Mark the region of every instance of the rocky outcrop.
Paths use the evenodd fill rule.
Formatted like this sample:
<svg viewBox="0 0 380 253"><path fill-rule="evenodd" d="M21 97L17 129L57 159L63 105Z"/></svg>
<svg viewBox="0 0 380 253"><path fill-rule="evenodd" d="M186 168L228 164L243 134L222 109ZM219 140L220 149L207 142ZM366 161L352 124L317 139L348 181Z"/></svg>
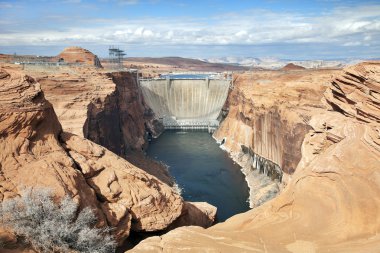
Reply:
<svg viewBox="0 0 380 253"><path fill-rule="evenodd" d="M58 197L70 193L83 207L87 205L97 211L98 206L94 192L88 187L85 180L79 171L75 169L75 165L57 140L61 131L61 127L50 103L45 100L38 83L32 78L14 70L7 70L1 69L0 77L0 146L2 151L0 155L0 201L16 196L23 187L34 186L54 188ZM98 212L99 221L104 223L104 218L101 212Z"/></svg>
<svg viewBox="0 0 380 253"><path fill-rule="evenodd" d="M322 100L327 102L331 107L318 106L306 108L304 103L303 111L308 111L307 125L310 129L302 139L300 160L292 176L288 178L287 185L278 197L248 212L233 217L206 230L198 228L178 228L161 237L153 237L144 241L134 248L133 252L181 252L185 251L198 252L357 252L376 252L380 247L380 237L378 233L380 226L378 215L380 204L379 194L380 190L379 172L380 164L380 125L377 119L380 115L380 111L373 105L379 105L380 73L380 62L372 62L357 65L346 69L331 82ZM278 89L266 95L266 99L270 97L278 98ZM290 98L281 105L290 107L293 102ZM293 93L297 86L290 87L286 84L289 94ZM350 76L351 81L338 81ZM255 104L265 97L257 98ZM289 120L287 124L298 122ZM316 88L322 91L323 85ZM230 131L236 131L236 129L230 127Z"/></svg>
<svg viewBox="0 0 380 253"><path fill-rule="evenodd" d="M83 64L91 66L99 67L101 68L102 66L98 57L88 50L80 47L66 47L56 58L56 60L61 62L70 63L74 63Z"/></svg>
<svg viewBox="0 0 380 253"><path fill-rule="evenodd" d="M367 123L373 122L378 124L380 121L379 113L380 105L379 101L380 99L380 90L378 86L378 72L379 64L376 62L371 62L364 64L351 66L344 70L344 73L340 76L334 79L330 88L325 93L326 102L331 106L333 110L340 112L347 116L356 118L360 121Z"/></svg>
<svg viewBox="0 0 380 253"><path fill-rule="evenodd" d="M117 232L124 233L128 233L130 225L133 231L155 231L164 229L176 219L181 213L183 202L181 197L173 192L171 188L152 176L137 168L128 162L102 147L83 138L67 133L61 135L63 145L82 173L90 187L94 189L109 222L114 226L122 222L126 224L119 228ZM132 219L132 225L128 224Z"/></svg>
<svg viewBox="0 0 380 253"><path fill-rule="evenodd" d="M173 185L173 180L168 173L165 167L160 164L145 157L141 152L147 145L147 134L158 136L162 130L159 123L154 120L152 112L145 104L138 86L136 73L122 72L107 73L89 68L71 68L53 73L32 71L31 75L35 76L45 94L46 98L52 103L64 130L89 139L105 147L120 156L126 158L135 165L153 175L169 185Z"/></svg>
<svg viewBox="0 0 380 253"><path fill-rule="evenodd" d="M119 243L126 239L131 231L158 231L168 228L183 212L184 203L181 197L169 186L101 146L74 134L63 132L53 108L45 99L38 82L18 70L9 68L1 68L0 73L0 147L2 151L0 155L0 201L17 196L24 187L40 188L45 187L52 189L57 198L68 195L78 202L81 208L88 207L94 210L98 218L98 226L110 225Z"/></svg>
<svg viewBox="0 0 380 253"><path fill-rule="evenodd" d="M211 205L206 202L186 202L183 206L181 215L176 221L171 224L168 230L172 230L172 229L184 226L198 226L206 228L211 226L216 222L217 212L217 208Z"/></svg>
<svg viewBox="0 0 380 253"><path fill-rule="evenodd" d="M36 79L41 86L47 100L52 103L64 131L70 132L79 136L84 136L84 128L88 113L88 107L92 101L97 101L98 104L104 104L108 95L112 94L116 89L116 85L112 80L111 76L91 68L76 68L72 68L54 72L39 72L35 71L27 73ZM103 110L99 107L99 111Z"/></svg>
<svg viewBox="0 0 380 253"><path fill-rule="evenodd" d="M157 134L152 126L151 130L148 126L152 124L149 117L149 110L144 103L138 87L136 73L124 72L105 73L91 69L83 68L73 68L73 73L58 72L53 74L37 73L32 73L36 78L45 94L47 99L52 103L64 130L89 139L107 148L117 154L123 156L129 149L140 150L145 146L145 135L147 130Z"/></svg>

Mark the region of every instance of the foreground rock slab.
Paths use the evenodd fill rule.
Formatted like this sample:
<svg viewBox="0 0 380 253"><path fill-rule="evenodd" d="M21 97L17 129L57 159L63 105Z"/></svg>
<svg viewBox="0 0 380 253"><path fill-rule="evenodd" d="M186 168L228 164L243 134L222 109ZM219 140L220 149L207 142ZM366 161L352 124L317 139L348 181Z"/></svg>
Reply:
<svg viewBox="0 0 380 253"><path fill-rule="evenodd" d="M129 218L125 218L130 215L132 220L132 230L137 231L155 231L164 229L176 219L181 213L183 202L182 198L173 191L171 187L167 186L157 179L134 166L128 162L102 147L84 138L67 133L63 133L62 136L63 145L80 169L91 188L95 190L96 194L102 203L102 207L110 223L116 225L120 223L126 223L121 227L117 229L121 232L127 232Z"/></svg>

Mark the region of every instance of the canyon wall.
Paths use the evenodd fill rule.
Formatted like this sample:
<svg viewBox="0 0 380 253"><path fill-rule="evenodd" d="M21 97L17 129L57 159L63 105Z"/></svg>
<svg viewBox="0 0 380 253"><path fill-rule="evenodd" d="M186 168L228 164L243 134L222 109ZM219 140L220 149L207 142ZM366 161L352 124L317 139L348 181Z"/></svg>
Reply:
<svg viewBox="0 0 380 253"><path fill-rule="evenodd" d="M276 103L263 108L263 104L257 104L250 98L246 98L246 95L237 88L230 94L229 103L230 104L228 116L222 123L218 130L214 133L214 137L220 142L224 139L223 147L232 152L238 152L243 151L242 146L249 148L255 153L279 165L286 174L293 174L296 167L301 157L300 148L305 134L310 128L302 118L289 117L287 110L282 111ZM260 87L252 87L252 89L260 89ZM320 97L323 95L321 91Z"/></svg>
<svg viewBox="0 0 380 253"><path fill-rule="evenodd" d="M220 143L223 143L222 147L230 153L235 161L242 165L250 190L250 206L255 207L274 197L289 180L301 159L301 146L306 134L311 128L309 121L313 113L323 109L323 105L320 101L333 73L338 71L331 70L305 71L262 71L253 73L246 73L235 76L234 89L229 95L225 109L229 111L227 116L214 134L214 138ZM266 174L271 180L259 174Z"/></svg>
<svg viewBox="0 0 380 253"><path fill-rule="evenodd" d="M377 252L380 247L380 221L378 213L380 209L380 183L379 179L380 157L380 106L380 62L368 62L349 67L338 73L334 71L310 71L291 73L256 73L256 81L244 84L239 89L248 100L255 106L250 109L242 99L237 105L231 105L231 111L215 136L225 139L225 146L232 152L240 152L241 144L265 155L282 166L288 163L295 164L292 171L283 168L286 179L286 186L277 197L250 211L235 216L206 230L198 228L182 228L174 230L161 237L152 237L140 243L133 252L274 252ZM264 140L274 152L263 152L254 139L258 131L251 128L257 125L256 117L266 113L265 109L273 114L267 118L277 123L268 124L259 131L272 132L284 140L272 141ZM298 135L302 146L286 144L293 150L282 151L286 141L300 143L291 139ZM292 129L297 129L297 124L304 124L303 136ZM274 130L269 125L282 124L283 129ZM242 119L248 118L251 112L251 123L247 126ZM329 81L331 73L336 77ZM235 134L239 130L243 135ZM283 161L291 158L295 161ZM243 112L244 118L238 115ZM254 88L260 86L260 90Z"/></svg>
<svg viewBox="0 0 380 253"><path fill-rule="evenodd" d="M124 72L116 72L107 74L107 75L116 86L114 91L106 96L104 100L99 99L95 99L90 102L87 108L87 118L83 128L83 136L109 149L120 156L124 156L128 150L142 150L146 144L146 132L149 131L155 135L157 134L154 128L149 128L152 124L152 118L148 108L144 104L142 95L138 87L136 73Z"/></svg>
<svg viewBox="0 0 380 253"><path fill-rule="evenodd" d="M293 174L301 158L301 145L305 135L311 128L308 123L313 113L324 108L320 101L332 75L338 71L332 70L304 71L273 71L239 74L234 83L234 89L230 94L228 100L228 115L214 135L217 140L222 141L225 137L224 148L233 153L242 152L242 146L246 146L258 155L271 161L280 166L283 172L289 175Z"/></svg>
<svg viewBox="0 0 380 253"><path fill-rule="evenodd" d="M89 139L105 147L120 156L129 159L132 163L172 186L173 181L164 166L148 158L141 152L147 145L147 132L156 137L162 130L161 124L153 119L154 115L146 105L137 84L137 74L129 72L116 72L108 73L94 68L84 67L59 68L54 71L38 70L29 70L28 74L34 76L41 86L47 99L52 103L64 130Z"/></svg>
<svg viewBox="0 0 380 253"><path fill-rule="evenodd" d="M137 77L136 73L124 72L118 72L106 73L89 68L71 68L70 72L61 71L56 73L52 73L34 72L29 74L34 75L41 85L46 97L53 105L64 130L87 138L109 149L115 153L122 156L130 149L141 150L145 144L145 137L146 131L151 131L156 134L154 127L149 128L152 124L153 119L149 114L149 110L145 105L137 84Z"/></svg>

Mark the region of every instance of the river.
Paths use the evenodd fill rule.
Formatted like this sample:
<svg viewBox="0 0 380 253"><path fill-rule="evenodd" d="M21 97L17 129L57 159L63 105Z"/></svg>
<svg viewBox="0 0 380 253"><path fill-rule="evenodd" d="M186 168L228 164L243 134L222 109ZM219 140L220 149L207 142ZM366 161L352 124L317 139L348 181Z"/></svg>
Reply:
<svg viewBox="0 0 380 253"><path fill-rule="evenodd" d="M249 194L249 189L239 166L233 162L226 152L220 149L218 145L208 132L198 131L183 131L167 130L158 138L152 140L146 154L155 159L161 161L169 166L170 173L175 179L177 183L182 190L182 196L187 201L201 202L205 201L217 207L218 209L217 216L219 221L223 221L236 214L249 210L249 205L247 201Z"/></svg>

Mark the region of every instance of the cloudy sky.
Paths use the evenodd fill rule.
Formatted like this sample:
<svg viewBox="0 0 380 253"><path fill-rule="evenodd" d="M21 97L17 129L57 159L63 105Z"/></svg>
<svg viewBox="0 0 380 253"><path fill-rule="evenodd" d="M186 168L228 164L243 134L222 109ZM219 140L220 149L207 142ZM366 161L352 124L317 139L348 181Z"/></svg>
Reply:
<svg viewBox="0 0 380 253"><path fill-rule="evenodd" d="M108 45L116 45L125 50L129 56L178 56L207 58L229 56L260 57L272 57L284 59L313 59L380 58L380 0L371 1L361 0L317 0L313 1L283 0L186 0L64 0L4 1L0 0L0 53L36 54L43 55L57 55L65 46L80 45L101 56L107 56Z"/></svg>

